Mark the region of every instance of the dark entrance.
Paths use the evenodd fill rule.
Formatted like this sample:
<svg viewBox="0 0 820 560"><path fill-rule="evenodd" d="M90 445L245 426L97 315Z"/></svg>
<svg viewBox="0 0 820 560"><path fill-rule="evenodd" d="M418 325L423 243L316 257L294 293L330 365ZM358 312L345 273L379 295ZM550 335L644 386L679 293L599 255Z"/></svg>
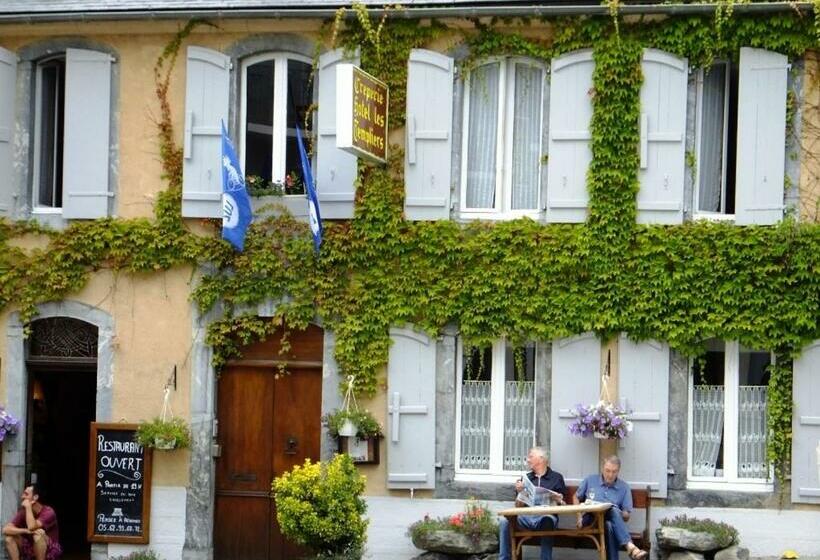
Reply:
<svg viewBox="0 0 820 560"><path fill-rule="evenodd" d="M87 490L90 423L95 419L96 395L97 328L85 322L68 318L51 318L34 321L28 348L27 364L29 389L26 466L27 480L36 480L42 488L44 502L54 507L58 517L61 544L65 552L64 558L73 560L88 559L90 555L90 546L86 539Z"/></svg>
<svg viewBox="0 0 820 560"><path fill-rule="evenodd" d="M305 553L283 539L276 522L275 502L270 498L272 479L308 458L318 461L320 449L321 377L323 333L319 327L311 326L306 330L290 334L291 349L283 356L279 354L280 331L267 340L244 349L242 360L232 361L219 377L217 409L220 456L217 460L214 538L214 557L223 560L282 560L302 557Z"/></svg>

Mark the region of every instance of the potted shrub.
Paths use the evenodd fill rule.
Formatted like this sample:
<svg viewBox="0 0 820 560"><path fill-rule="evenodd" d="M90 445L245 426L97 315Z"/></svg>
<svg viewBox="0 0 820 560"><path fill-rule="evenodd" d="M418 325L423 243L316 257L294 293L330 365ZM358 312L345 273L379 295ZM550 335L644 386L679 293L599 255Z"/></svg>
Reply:
<svg viewBox="0 0 820 560"><path fill-rule="evenodd" d="M136 433L135 438L137 442L144 446L162 450L180 449L189 447L190 443L190 431L187 424L183 418L176 417L166 421L156 416L153 420L141 422Z"/></svg>
<svg viewBox="0 0 820 560"><path fill-rule="evenodd" d="M317 554L316 558L335 558L360 559L365 541L368 521L364 516L366 504L361 496L365 487L365 478L358 471L349 456L342 454L327 462L312 463L308 458L302 466L298 465L273 481L272 488L276 505L277 520L283 535L289 540L312 549Z"/></svg>

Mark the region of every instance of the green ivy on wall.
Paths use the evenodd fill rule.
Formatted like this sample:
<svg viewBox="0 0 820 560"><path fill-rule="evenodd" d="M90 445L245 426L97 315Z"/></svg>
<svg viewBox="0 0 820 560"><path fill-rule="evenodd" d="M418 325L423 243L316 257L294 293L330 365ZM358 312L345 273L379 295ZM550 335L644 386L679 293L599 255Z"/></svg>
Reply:
<svg viewBox="0 0 820 560"><path fill-rule="evenodd" d="M327 33L349 50L360 48L363 67L391 86L391 128L402 126L409 50L448 37L465 45L470 54L460 62L464 72L486 55L523 55L546 59L579 48L592 48L596 65L593 77L592 160L587 178L591 212L585 225L539 224L527 219L496 223L408 222L403 219L402 152L393 146L391 162L384 166L360 165L355 215L350 222L327 224L321 255L314 256L307 226L287 215L258 219L248 234L245 253L237 254L216 236L192 234L180 217L181 151L175 144L167 93L179 45L200 21L187 25L158 58L155 75L161 117L158 127L163 174L170 187L158 197L154 220L103 220L74 223L62 232L47 231L31 223L0 223L0 309L14 304L24 321L31 320L42 302L62 299L86 285L90 274L102 268L144 273L186 264L204 271L191 296L201 310L219 316L207 330L217 370L251 342L270 336L280 324L298 330L317 318L336 335L335 356L342 372L355 376L358 391L373 395L389 353L389 327L410 324L436 335L446 324L455 324L468 344L483 346L504 335L515 345L593 331L605 338L622 331L637 339L661 339L686 355L699 355L707 338L737 339L747 346L777 350L778 366L771 371L769 455L781 474L790 449L791 371L787 361L809 341L820 338L817 322L820 311L820 226L786 220L774 227L746 227L700 222L674 226L638 226L635 219L638 184L638 127L642 49L651 46L688 58L691 66L703 66L720 57L735 57L741 45L757 46L797 56L817 44L815 20L794 12L742 17L723 7L714 18L699 16L620 20L614 0L608 17L545 18L551 32L534 41L523 30L476 22L473 30L456 32L442 24L390 18L374 21L357 5L355 19L330 22ZM27 235L46 236L48 247L24 252L13 241ZM251 310L266 299L279 303L273 320L257 318Z"/></svg>

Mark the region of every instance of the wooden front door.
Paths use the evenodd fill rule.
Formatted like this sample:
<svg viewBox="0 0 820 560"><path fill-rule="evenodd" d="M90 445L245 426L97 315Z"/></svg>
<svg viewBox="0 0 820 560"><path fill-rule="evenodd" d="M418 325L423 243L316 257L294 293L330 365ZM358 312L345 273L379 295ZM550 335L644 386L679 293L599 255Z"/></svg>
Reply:
<svg viewBox="0 0 820 560"><path fill-rule="evenodd" d="M261 343L245 350L243 359L232 362L222 373L218 381L218 441L221 448L216 464L216 487L214 541L214 557L223 560L284 560L301 556L305 553L285 540L279 532L274 502L271 497L271 483L273 479L309 458L318 461L320 450L321 381L321 330L311 326L306 332L291 335L292 350L284 359L275 350L280 336L274 335L270 342ZM286 374L281 374L275 360L267 359L264 355L286 360Z"/></svg>

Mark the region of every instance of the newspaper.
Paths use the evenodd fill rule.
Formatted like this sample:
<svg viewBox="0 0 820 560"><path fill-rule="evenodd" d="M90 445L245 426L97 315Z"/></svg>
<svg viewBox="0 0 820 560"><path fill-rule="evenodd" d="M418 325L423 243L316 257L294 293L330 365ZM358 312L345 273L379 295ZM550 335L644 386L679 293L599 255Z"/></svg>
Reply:
<svg viewBox="0 0 820 560"><path fill-rule="evenodd" d="M523 487L516 497L516 501L524 504L527 506L532 506L549 505L553 503L560 503L563 498L562 494L545 488L534 485L526 474L521 479Z"/></svg>

